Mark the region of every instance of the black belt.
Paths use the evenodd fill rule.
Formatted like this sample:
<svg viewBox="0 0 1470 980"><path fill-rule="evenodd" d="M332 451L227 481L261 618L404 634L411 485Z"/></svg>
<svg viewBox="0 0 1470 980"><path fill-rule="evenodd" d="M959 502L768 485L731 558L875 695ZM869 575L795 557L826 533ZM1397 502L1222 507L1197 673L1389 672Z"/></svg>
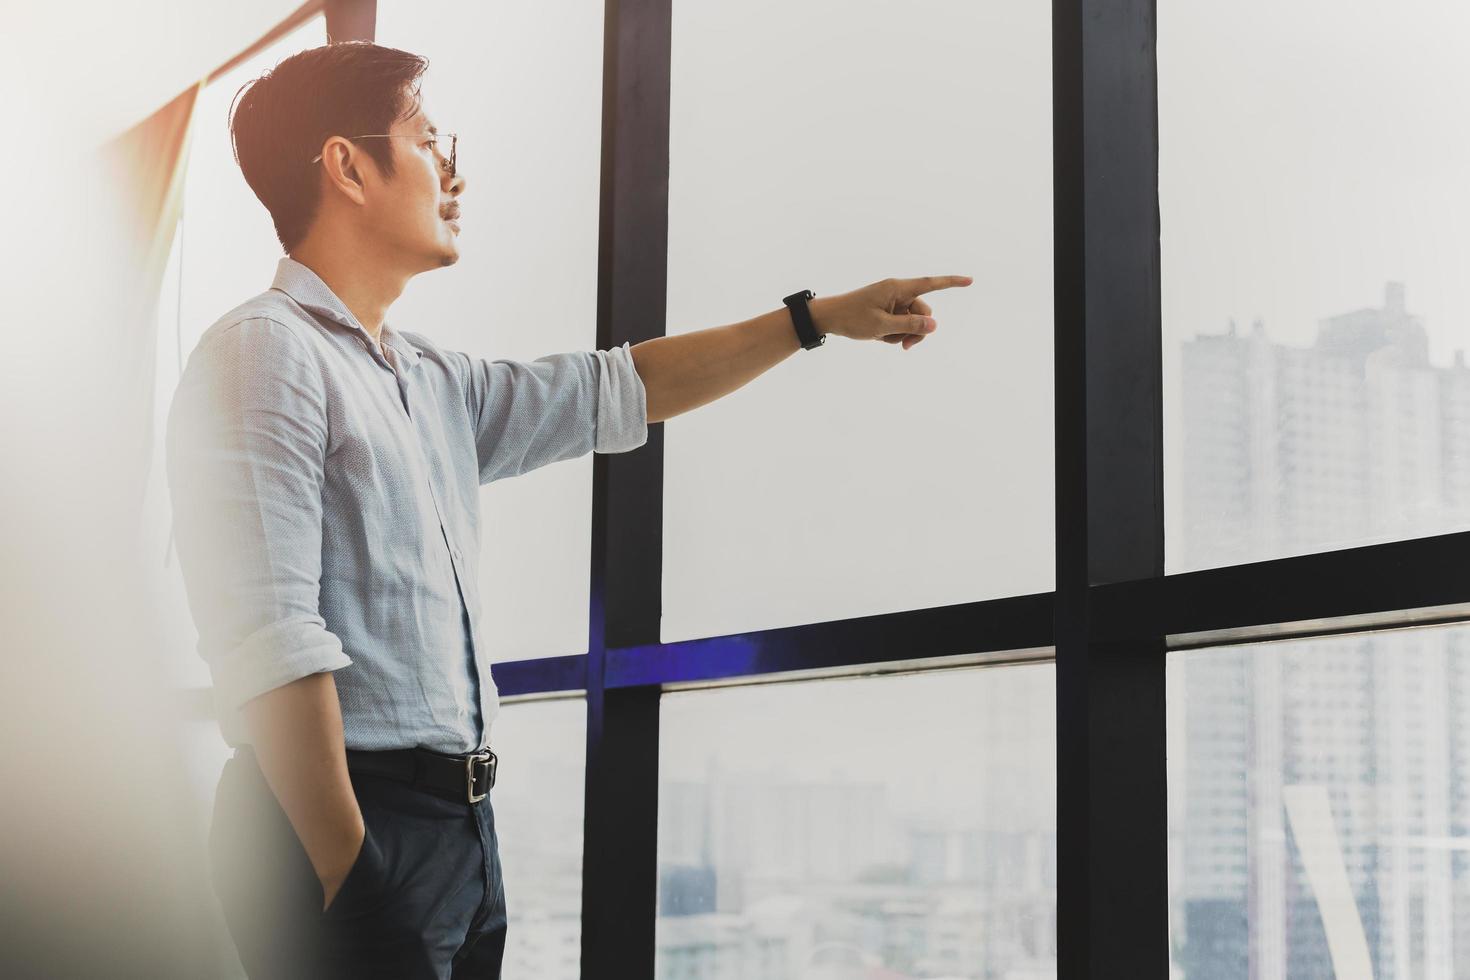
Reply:
<svg viewBox="0 0 1470 980"><path fill-rule="evenodd" d="M347 750L346 756L349 772L386 777L407 783L412 787L453 801L474 804L486 798L495 781L498 758L488 749L458 756L421 748L377 751Z"/></svg>

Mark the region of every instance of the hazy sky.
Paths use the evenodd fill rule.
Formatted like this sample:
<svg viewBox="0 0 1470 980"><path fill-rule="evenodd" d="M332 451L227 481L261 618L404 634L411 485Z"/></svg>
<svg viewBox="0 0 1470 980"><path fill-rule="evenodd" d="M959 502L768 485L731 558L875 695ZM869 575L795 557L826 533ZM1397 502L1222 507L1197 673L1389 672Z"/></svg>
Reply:
<svg viewBox="0 0 1470 980"><path fill-rule="evenodd" d="M975 276L973 286L931 294L939 331L911 350L834 338L818 351L800 352L739 392L666 424L664 640L759 629L1052 589L1052 252L1049 5L1026 2L899 4L766 0L733 4L692 0L673 4L668 332L674 334L779 309L782 295L806 287L825 297L885 278L955 273Z"/></svg>
<svg viewBox="0 0 1470 980"><path fill-rule="evenodd" d="M1434 357L1445 362L1452 348L1470 346L1470 116L1470 73L1464 69L1464 39L1470 26L1470 6L1445 0L1354 2L1242 0L1234 4L1161 4L1159 11L1160 189L1165 326L1172 340L1220 329L1231 315L1246 329L1257 314L1265 317L1269 334L1291 343L1309 342L1319 318L1381 302L1386 279L1406 281L1410 309L1427 317Z"/></svg>

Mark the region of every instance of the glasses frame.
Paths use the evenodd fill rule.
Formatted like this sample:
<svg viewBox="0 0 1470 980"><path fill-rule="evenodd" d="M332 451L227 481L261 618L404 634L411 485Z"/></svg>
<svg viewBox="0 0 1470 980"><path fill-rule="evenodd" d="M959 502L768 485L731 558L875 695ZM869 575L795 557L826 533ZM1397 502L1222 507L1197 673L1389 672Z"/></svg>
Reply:
<svg viewBox="0 0 1470 980"><path fill-rule="evenodd" d="M456 168L457 160L457 133L436 133L427 135L427 139L434 144L434 151L438 153L439 141L448 138L450 145L450 152L447 156L439 153L444 162L441 166L446 167L449 178L454 178L457 174ZM350 140L373 138L411 138L416 139L425 138L415 134L363 134L345 137ZM310 160L311 165L317 163L323 158L320 153Z"/></svg>

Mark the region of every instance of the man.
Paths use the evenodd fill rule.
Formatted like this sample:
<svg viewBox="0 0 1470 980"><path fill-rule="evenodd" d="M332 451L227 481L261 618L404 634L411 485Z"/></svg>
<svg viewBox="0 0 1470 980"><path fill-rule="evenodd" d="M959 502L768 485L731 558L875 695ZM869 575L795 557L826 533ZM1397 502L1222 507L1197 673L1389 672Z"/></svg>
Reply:
<svg viewBox="0 0 1470 980"><path fill-rule="evenodd" d="M212 875L242 960L251 977L498 977L506 934L506 909L489 791L496 762L487 747L498 698L482 649L478 580L478 486L589 452L626 452L646 442L647 426L716 400L827 334L913 346L935 328L920 292L970 283L968 277L889 280L831 299L788 297L781 309L745 322L604 351L557 354L528 363L470 357L389 325L386 313L413 275L457 262L460 198L466 187L451 136L439 133L419 91L425 59L378 45L351 41L298 53L241 90L230 120L237 158L247 182L269 211L284 250L272 288L219 318L192 353L171 408L167 436L177 542L202 655L210 665L225 739L237 749L221 777L211 831Z"/></svg>

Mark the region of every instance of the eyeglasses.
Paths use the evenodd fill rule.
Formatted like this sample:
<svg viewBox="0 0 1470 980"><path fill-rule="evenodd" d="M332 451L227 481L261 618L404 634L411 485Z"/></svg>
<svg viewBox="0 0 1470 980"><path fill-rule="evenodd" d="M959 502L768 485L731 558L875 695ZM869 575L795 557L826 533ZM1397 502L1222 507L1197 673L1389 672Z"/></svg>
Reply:
<svg viewBox="0 0 1470 980"><path fill-rule="evenodd" d="M446 169L448 176L452 178L456 176L457 134L451 133L441 133L422 136L415 134L373 134L348 137L350 139L377 138L402 138L423 139L432 144L437 153L439 149L439 141L447 139L449 143L449 151L448 155L440 154L444 159L442 166ZM322 160L322 155L318 154L309 162L314 164Z"/></svg>

